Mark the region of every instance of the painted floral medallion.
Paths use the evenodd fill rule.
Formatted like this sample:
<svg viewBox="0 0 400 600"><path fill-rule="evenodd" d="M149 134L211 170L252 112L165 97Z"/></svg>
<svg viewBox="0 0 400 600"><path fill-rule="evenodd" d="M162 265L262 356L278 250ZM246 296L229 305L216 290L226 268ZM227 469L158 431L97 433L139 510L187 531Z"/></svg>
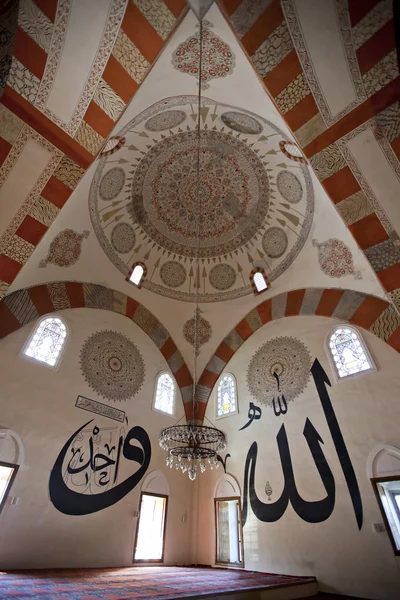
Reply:
<svg viewBox="0 0 400 600"><path fill-rule="evenodd" d="M213 26L210 22L203 20L202 43L202 58L201 85L202 89L206 89L210 87L208 82L213 79L223 78L232 73L235 66L235 56L228 44L211 31ZM185 74L198 78L199 74L200 44L200 31L188 38L176 48L172 57L172 63L174 68Z"/></svg>
<svg viewBox="0 0 400 600"><path fill-rule="evenodd" d="M241 109L203 98L200 119L200 179L197 175L198 142L196 96L177 96L160 101L138 115L117 134L127 140L119 155L123 161L117 168L108 157L100 158L90 191L90 213L95 232L107 256L126 277L134 260L146 263L148 275L142 286L156 293L181 300L193 301L195 289L200 302L211 302L240 297L252 293L248 275L255 266L265 266L271 282L285 271L302 248L311 227L314 205L312 184L307 165L293 164L297 174L293 177L289 167L283 171L278 150L280 141L285 138L281 131L262 117ZM193 263L197 250L197 230L199 230L199 269L196 275ZM285 196L275 194L283 180ZM253 262L264 256L267 263L260 265Z"/></svg>

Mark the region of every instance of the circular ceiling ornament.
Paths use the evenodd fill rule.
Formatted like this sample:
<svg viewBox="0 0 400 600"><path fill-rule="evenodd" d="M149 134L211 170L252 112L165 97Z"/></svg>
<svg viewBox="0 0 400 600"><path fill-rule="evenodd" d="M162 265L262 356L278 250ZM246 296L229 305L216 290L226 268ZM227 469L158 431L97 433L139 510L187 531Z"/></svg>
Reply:
<svg viewBox="0 0 400 600"><path fill-rule="evenodd" d="M244 134L248 134L253 135L262 133L263 127L261 123L251 116L240 112L229 111L221 114L221 119L224 124L231 129Z"/></svg>
<svg viewBox="0 0 400 600"><path fill-rule="evenodd" d="M172 288L176 288L181 287L185 283L187 276L186 270L183 265L177 262L173 261L168 261L161 266L160 273L160 277L164 284Z"/></svg>
<svg viewBox="0 0 400 600"><path fill-rule="evenodd" d="M299 179L294 174L287 170L283 170L278 173L277 180L277 186L280 193L285 200L291 204L297 204L302 201L303 193L303 189Z"/></svg>
<svg viewBox="0 0 400 600"><path fill-rule="evenodd" d="M305 345L299 339L284 336L275 338L262 345L253 356L250 362L247 373L247 382L249 390L253 397L265 405L272 406L273 399L284 396L286 401L292 401L303 392L310 378L310 370L312 362L311 356Z"/></svg>
<svg viewBox="0 0 400 600"><path fill-rule="evenodd" d="M182 124L186 120L187 116L184 111L176 110L169 110L151 117L145 124L145 130L153 132L158 132L168 130L178 126Z"/></svg>
<svg viewBox="0 0 400 600"><path fill-rule="evenodd" d="M299 164L294 179L285 175L279 179L286 198L277 193L271 208L271 196L280 171L279 141L285 136L277 127L259 115L206 98L202 98L200 142L200 181L197 180L198 139L196 106L197 95L167 98L149 107L125 125L118 134L127 140L119 155L123 161L117 168L108 157L100 158L93 178L89 198L91 219L97 238L110 260L126 277L130 273L132 252L139 261L145 263L151 276L143 282L143 287L157 294L180 300L194 302L193 291L197 290L199 302L225 301L253 293L249 277L252 265L260 253L265 253L263 241L266 230L275 227L283 231L279 235L280 250L270 249L268 278L272 282L289 267L302 248L310 230L314 207L313 191L308 165ZM118 251L115 239L119 230L113 228L120 223L126 223L134 229L135 242L131 253ZM196 234L199 197L201 201L199 270L196 274L193 260L196 255ZM176 127L149 133L146 124L155 129L166 124L172 125L171 117L181 119L180 112L186 115L183 131ZM234 131L225 124L228 115L230 124L240 128ZM162 266L167 263L175 263L180 266Z"/></svg>
<svg viewBox="0 0 400 600"><path fill-rule="evenodd" d="M220 264L213 267L210 272L209 276L209 280L213 288L219 290L226 290L230 288L235 284L236 278L236 271L231 265L227 264Z"/></svg>
<svg viewBox="0 0 400 600"><path fill-rule="evenodd" d="M124 169L117 167L113 167L102 177L99 188L99 194L101 199L105 201L110 201L117 197L122 190L124 186L126 177Z"/></svg>
<svg viewBox="0 0 400 600"><path fill-rule="evenodd" d="M123 335L111 330L104 330L91 335L83 345L80 355L80 364L82 373L90 387L101 396L110 400L126 400L136 394L144 383L145 368L143 359L136 345Z"/></svg>
<svg viewBox="0 0 400 600"><path fill-rule="evenodd" d="M162 140L154 146L141 161L135 173L132 185L132 219L139 224L149 237L167 251L191 258L196 257L198 195L201 195L201 233L199 257L203 258L216 257L233 251L250 241L264 222L268 211L270 191L268 175L261 161L245 143L225 133L207 130L200 133L201 159L200 182L197 181L198 132L194 131L180 133Z"/></svg>
<svg viewBox="0 0 400 600"><path fill-rule="evenodd" d="M126 254L132 251L134 247L136 239L135 233L133 227L127 223L123 222L115 225L111 232L111 243L116 252L122 254Z"/></svg>
<svg viewBox="0 0 400 600"><path fill-rule="evenodd" d="M262 240L262 244L264 251L269 258L279 258L283 256L287 249L288 245L288 238L285 232L282 228L273 226L269 228L265 233Z"/></svg>

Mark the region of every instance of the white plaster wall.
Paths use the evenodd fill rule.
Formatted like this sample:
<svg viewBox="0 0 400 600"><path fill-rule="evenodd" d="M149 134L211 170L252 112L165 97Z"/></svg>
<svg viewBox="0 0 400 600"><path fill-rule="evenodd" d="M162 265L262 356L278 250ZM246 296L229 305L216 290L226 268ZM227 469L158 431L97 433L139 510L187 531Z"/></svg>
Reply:
<svg viewBox="0 0 400 600"><path fill-rule="evenodd" d="M162 297L145 289L140 290L125 281L124 277L105 255L92 228L88 207L90 186L98 163L96 161L88 170L65 206L11 286L10 291L45 282L61 280L87 281L104 285L130 295L150 309L168 328L172 337L179 347L188 365L192 365L193 349L184 338L182 330L183 323L193 316L194 304ZM301 252L291 265L272 285L271 289L260 298L251 294L238 299L202 305L203 315L212 325L213 337L201 350L197 370L201 372L212 354L229 331L253 308L262 300L280 293L304 287L335 287L362 291L386 298L386 294L363 254L359 249L315 175L311 172L315 198L315 213L310 233ZM210 88L204 91L204 95L214 100L250 110L260 115L279 127L291 138L289 130L215 3L206 17L214 26L212 30L231 46L236 56L236 66L232 74L224 78L210 81ZM154 66L128 106L114 130L114 135L135 116L152 104L166 97L198 93L196 78L183 74L171 66L171 56L176 47L196 30L197 20L190 11L168 43ZM323 273L319 266L317 249L312 244L313 237L321 242L333 237L338 238L348 245L354 257L354 268L361 273L361 279L355 279L353 275L347 275L339 279L332 278ZM62 229L71 228L81 233L85 228L91 232L89 238L82 241L82 253L77 263L71 267L64 268L49 264L43 269L38 267L41 260L45 258L51 241ZM275 164L285 160L290 163L283 155L278 154L270 159ZM150 273L155 259L150 256L148 263ZM249 263L247 277L254 266ZM152 248L150 243L143 253Z"/></svg>
<svg viewBox="0 0 400 600"><path fill-rule="evenodd" d="M170 489L166 530L165 564L180 564L190 562L191 521L190 512L193 490L187 477L165 467L165 456L158 444L158 432L182 417L184 413L179 392L176 415L173 419L151 410L156 375L161 370L169 370L166 361L147 335L130 320L118 314L92 309L74 309L61 312L70 327L70 335L64 356L57 372L19 356L33 326L28 325L0 341L0 428L11 428L20 435L25 447L25 466L17 474L11 493L19 499L16 506L6 504L0 516L0 568L91 567L132 566L134 538L137 522L133 512L139 509L140 490L145 478L117 504L91 515L71 516L63 514L54 507L49 498L48 486L50 472L63 445L78 428L91 419L101 428L120 424L116 421L74 407L78 394L125 410L131 427L138 424L146 430L151 440L152 456L147 473L157 468L165 473ZM85 381L79 366L79 355L82 345L89 335L104 329L111 329L125 335L137 345L142 354L146 369L144 385L136 396L124 402L113 403L97 395ZM122 481L137 469L137 465L131 467L122 460L122 468L118 479ZM184 515L188 516L186 522L181 521Z"/></svg>
<svg viewBox="0 0 400 600"><path fill-rule="evenodd" d="M242 488L246 455L254 440L259 444L256 471L256 492L261 501L268 502L265 492L266 480L273 488L272 502L280 497L283 487L283 478L276 437L283 422L286 428L298 492L305 500L314 501L324 498L326 493L303 434L305 419L309 418L323 440L323 451L336 481L336 501L334 511L326 521L316 524L307 523L296 514L290 504L282 517L276 523L264 523L256 519L250 507L244 531L245 568L269 572L317 576L322 591L382 600L398 600L400 585L400 562L396 560L387 533L373 533L372 524L383 520L367 473L367 461L370 451L378 444L385 443L400 446L400 405L398 401L400 390L399 370L400 358L396 352L372 334L361 331L378 368L376 372L353 377L336 384L324 348L325 338L337 321L319 317L284 318L267 324L246 341L227 366L227 371L235 374L238 384L239 414L216 421L218 427L227 432L229 457L226 470L237 478ZM270 407L262 406L262 417L243 431L238 431L248 420L247 412L250 400L261 406L250 394L246 382L246 371L253 354L264 342L281 335L292 336L302 341L308 348L313 358L318 358L332 383L329 393L358 481L364 509L364 524L359 531L344 477L312 378L301 396L288 404L288 413L277 418ZM200 563L213 564L215 554L213 500L216 479L221 475L221 470L207 473L200 481L198 539L198 559ZM213 393L205 416L215 423L215 397Z"/></svg>

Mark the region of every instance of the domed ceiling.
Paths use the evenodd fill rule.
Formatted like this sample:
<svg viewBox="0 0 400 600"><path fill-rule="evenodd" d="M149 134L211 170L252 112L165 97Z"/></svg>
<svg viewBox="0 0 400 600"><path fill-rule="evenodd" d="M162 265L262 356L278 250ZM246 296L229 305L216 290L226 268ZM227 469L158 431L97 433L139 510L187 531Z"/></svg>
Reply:
<svg viewBox="0 0 400 600"><path fill-rule="evenodd" d="M263 266L271 282L286 270L301 250L310 230L314 207L313 191L308 166L289 158L279 149L287 138L280 129L260 116L243 109L203 98L201 111L200 144L200 177L198 181L197 170L199 133L197 127L197 95L166 98L151 106L131 120L118 134L122 145L117 154L109 154L100 159L90 190L90 214L95 232L104 251L115 266L127 277L134 262L145 262L148 274L142 286L162 296L193 302L195 289L201 302L214 302L253 294L248 275L254 265ZM200 214L199 268L196 274L197 218L198 210Z"/></svg>

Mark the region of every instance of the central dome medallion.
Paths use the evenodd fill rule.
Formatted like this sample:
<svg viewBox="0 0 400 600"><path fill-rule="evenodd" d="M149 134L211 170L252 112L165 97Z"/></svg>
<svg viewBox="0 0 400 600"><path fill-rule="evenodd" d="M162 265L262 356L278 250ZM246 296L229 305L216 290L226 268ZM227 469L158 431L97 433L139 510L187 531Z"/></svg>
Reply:
<svg viewBox="0 0 400 600"><path fill-rule="evenodd" d="M100 158L90 190L90 214L97 237L108 258L127 277L133 262L145 262L148 274L141 286L160 295L192 302L195 290L200 302L212 302L236 298L253 293L249 276L254 267L263 266L271 282L289 267L303 246L311 227L314 204L312 184L307 165L289 159L280 150L280 142L288 140L279 128L262 117L242 109L203 98L200 115L200 137L198 132L197 96L177 96L157 102L128 122L117 135L124 140L122 147L114 154ZM200 211L199 268L195 266L197 239L197 216Z"/></svg>
<svg viewBox="0 0 400 600"><path fill-rule="evenodd" d="M200 172L199 181L197 171L198 149L198 131L188 131L171 136L155 145L142 160L136 170L132 185L132 218L151 238L168 251L187 257L196 257L197 215L201 205L200 220L200 242L199 257L210 258L230 253L250 241L264 222L267 215L269 203L269 179L260 159L245 143L225 133L214 131L201 131Z"/></svg>

